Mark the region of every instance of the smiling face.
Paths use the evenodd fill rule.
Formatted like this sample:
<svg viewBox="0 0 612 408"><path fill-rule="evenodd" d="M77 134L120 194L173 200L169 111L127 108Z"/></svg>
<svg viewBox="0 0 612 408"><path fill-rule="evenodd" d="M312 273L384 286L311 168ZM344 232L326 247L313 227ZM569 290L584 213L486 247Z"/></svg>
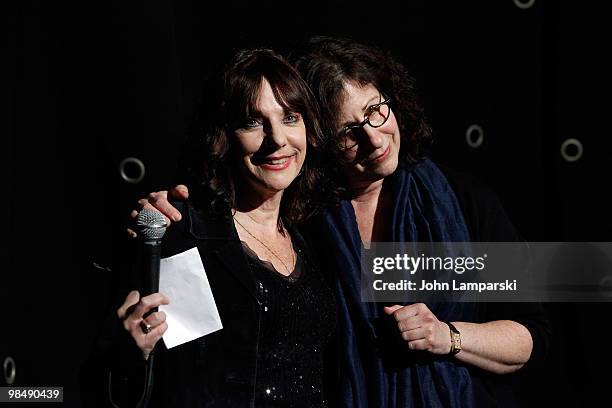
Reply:
<svg viewBox="0 0 612 408"><path fill-rule="evenodd" d="M354 186L377 181L393 173L397 169L400 144L400 131L395 116L391 110L387 120L382 126L376 128L366 125L362 128L354 131L358 133L354 137L360 142L354 148L343 151L345 173L350 185ZM352 81L344 83L345 96L338 116L337 125L338 132L348 125L352 125L362 122L370 107L382 101L383 97L377 88L371 84L362 86Z"/></svg>
<svg viewBox="0 0 612 408"><path fill-rule="evenodd" d="M290 185L299 174L306 157L306 148L307 144L305 124L301 114L287 110L278 102L268 81L263 77L254 110L233 132L236 139L235 158L245 182L251 188L245 189L258 197L268 197L275 194L280 193Z"/></svg>

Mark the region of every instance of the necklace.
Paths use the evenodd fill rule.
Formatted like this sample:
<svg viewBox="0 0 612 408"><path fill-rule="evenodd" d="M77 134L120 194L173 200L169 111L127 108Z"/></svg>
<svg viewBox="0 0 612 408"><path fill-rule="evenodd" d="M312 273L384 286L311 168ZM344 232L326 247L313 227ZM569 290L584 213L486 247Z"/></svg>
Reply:
<svg viewBox="0 0 612 408"><path fill-rule="evenodd" d="M279 260L286 270L289 275L291 274L291 270L287 266L283 260L267 245L259 239L253 234L233 215L233 219L252 237L257 241L264 247L274 256ZM295 255L292 242L290 241L291 245L292 265L296 264L295 263ZM247 214L252 220L253 218Z"/></svg>

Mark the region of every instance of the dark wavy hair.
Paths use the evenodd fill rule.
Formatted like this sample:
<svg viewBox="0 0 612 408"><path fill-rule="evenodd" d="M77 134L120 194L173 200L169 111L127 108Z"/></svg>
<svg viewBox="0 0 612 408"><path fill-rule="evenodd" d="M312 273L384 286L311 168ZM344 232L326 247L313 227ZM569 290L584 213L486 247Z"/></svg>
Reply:
<svg viewBox="0 0 612 408"><path fill-rule="evenodd" d="M306 43L291 54L290 59L306 81L317 99L322 113L321 122L327 137L334 139L334 143L328 143L336 157L340 155L336 116L345 98L344 82L353 81L362 86L371 84L387 97L391 97L391 106L398 122L402 139L399 155L400 162L417 163L426 156L432 143L432 133L431 128L425 117L417 95L415 81L402 64L398 62L388 53L376 48L348 39L317 36L309 39Z"/></svg>
<svg viewBox="0 0 612 408"><path fill-rule="evenodd" d="M221 74L213 75L204 90L204 96L196 112L189 140L183 152L183 159L188 163L180 177L189 184L191 196L198 207L213 211L218 214L227 214L228 210L236 207L236 184L240 179L237 168L232 165L232 154L235 141L234 132L255 109L263 78L269 82L277 102L288 111L299 113L303 118L306 128L308 152L302 170L298 176L284 192L281 204L281 213L285 219L293 223L301 223L319 209L324 199L318 197L326 191L318 187L327 184L321 182L324 176L325 161L322 156L326 148L319 120L319 110L315 99L306 83L295 69L281 56L269 49L252 49L237 52Z"/></svg>

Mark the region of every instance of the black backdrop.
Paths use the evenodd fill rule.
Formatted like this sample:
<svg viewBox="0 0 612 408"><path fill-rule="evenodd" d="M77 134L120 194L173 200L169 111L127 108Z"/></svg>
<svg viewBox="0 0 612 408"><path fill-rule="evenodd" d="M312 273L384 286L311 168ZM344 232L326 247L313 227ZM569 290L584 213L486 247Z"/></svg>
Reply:
<svg viewBox="0 0 612 408"><path fill-rule="evenodd" d="M172 185L177 154L204 76L233 46L265 45L284 50L311 34L340 35L373 42L391 50L415 75L436 134L433 158L480 177L498 193L517 227L529 241L610 241L611 214L607 193L610 187L607 111L605 79L606 30L602 10L581 2L535 0L532 7L522 9L512 0L480 1L408 1L242 2L231 0L215 4L198 1L67 1L25 0L6 3L2 18L6 41L4 66L8 68L4 97L7 106L0 152L3 193L0 208L5 226L0 245L1 306L0 357L13 356L17 366L16 385L64 385L68 406L76 406L78 366L86 356L112 296L116 277L106 268L117 255L113 242L122 236L129 210L144 193ZM547 304L555 327L554 347L546 368L521 374L530 405L605 405L610 379L610 304ZM126 183L119 174L119 163L127 157L137 157L146 165L145 178L137 184ZM561 158L560 145L570 137L581 141L585 154L572 163ZM476 124L483 132L482 144L474 149L466 141L466 130Z"/></svg>

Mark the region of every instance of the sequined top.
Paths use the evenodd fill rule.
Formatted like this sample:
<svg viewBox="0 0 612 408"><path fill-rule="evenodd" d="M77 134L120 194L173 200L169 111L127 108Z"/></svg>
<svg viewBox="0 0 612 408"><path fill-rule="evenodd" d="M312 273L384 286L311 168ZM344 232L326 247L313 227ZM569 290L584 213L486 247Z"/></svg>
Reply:
<svg viewBox="0 0 612 408"><path fill-rule="evenodd" d="M257 407L328 407L324 393L324 353L331 340L332 333L335 329L336 312L333 294L322 274L305 255L304 248L299 247L299 239L292 239L297 253L295 270L287 277L278 272L270 262L263 261L243 242L244 248L257 284L262 309L258 353L255 402Z"/></svg>

